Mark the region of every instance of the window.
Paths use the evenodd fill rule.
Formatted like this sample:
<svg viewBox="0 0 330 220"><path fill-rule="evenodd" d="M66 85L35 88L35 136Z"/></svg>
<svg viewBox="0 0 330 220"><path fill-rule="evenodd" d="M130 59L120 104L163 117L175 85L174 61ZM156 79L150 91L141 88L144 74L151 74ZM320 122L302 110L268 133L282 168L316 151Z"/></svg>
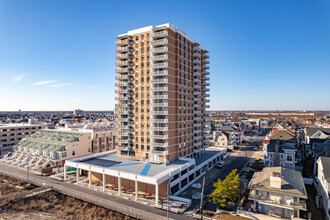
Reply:
<svg viewBox="0 0 330 220"><path fill-rule="evenodd" d="M72 151L72 156L75 156L75 151Z"/></svg>

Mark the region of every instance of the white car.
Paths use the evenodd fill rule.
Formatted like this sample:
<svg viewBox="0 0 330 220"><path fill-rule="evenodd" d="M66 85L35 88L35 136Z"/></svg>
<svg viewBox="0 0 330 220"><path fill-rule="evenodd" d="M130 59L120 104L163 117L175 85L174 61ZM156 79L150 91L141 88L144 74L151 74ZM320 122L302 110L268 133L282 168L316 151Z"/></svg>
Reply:
<svg viewBox="0 0 330 220"><path fill-rule="evenodd" d="M225 162L223 161L219 161L216 166L218 168L222 168L225 164Z"/></svg>

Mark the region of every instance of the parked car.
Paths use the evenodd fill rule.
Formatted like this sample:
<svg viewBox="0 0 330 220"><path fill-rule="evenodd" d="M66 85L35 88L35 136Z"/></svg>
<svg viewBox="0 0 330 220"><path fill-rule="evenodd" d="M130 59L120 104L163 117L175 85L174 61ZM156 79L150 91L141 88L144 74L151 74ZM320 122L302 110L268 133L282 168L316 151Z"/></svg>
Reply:
<svg viewBox="0 0 330 220"><path fill-rule="evenodd" d="M219 161L216 166L218 168L222 168L225 164L225 162L223 161Z"/></svg>
<svg viewBox="0 0 330 220"><path fill-rule="evenodd" d="M258 146L254 146L253 150L254 149L255 150L259 150L259 147Z"/></svg>

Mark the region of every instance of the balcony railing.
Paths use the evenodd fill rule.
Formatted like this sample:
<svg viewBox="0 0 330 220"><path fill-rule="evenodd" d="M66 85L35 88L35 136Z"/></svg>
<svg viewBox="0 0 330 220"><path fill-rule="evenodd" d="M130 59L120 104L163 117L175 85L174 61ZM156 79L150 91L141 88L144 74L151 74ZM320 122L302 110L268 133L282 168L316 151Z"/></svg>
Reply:
<svg viewBox="0 0 330 220"><path fill-rule="evenodd" d="M168 107L168 103L152 103L152 107Z"/></svg>
<svg viewBox="0 0 330 220"><path fill-rule="evenodd" d="M164 62L165 63L160 63L154 64L153 63L152 68L167 68L168 67L168 63Z"/></svg>
<svg viewBox="0 0 330 220"><path fill-rule="evenodd" d="M152 91L156 91L154 92L159 91L168 91L168 87L152 87Z"/></svg>
<svg viewBox="0 0 330 220"><path fill-rule="evenodd" d="M168 127L153 127L154 131L168 131Z"/></svg>
<svg viewBox="0 0 330 220"><path fill-rule="evenodd" d="M157 84L168 83L168 79L166 78L162 79L154 79L153 78L152 83Z"/></svg>
<svg viewBox="0 0 330 220"><path fill-rule="evenodd" d="M115 86L118 87L124 87L128 86L128 82L124 82L122 83L116 83Z"/></svg>
<svg viewBox="0 0 330 220"><path fill-rule="evenodd" d="M152 138L155 139L168 139L168 135L152 135Z"/></svg>
<svg viewBox="0 0 330 220"><path fill-rule="evenodd" d="M120 40L115 43L115 45L119 46L122 45L128 44L129 40L127 39L123 39L125 40Z"/></svg>
<svg viewBox="0 0 330 220"><path fill-rule="evenodd" d="M129 140L128 142L128 139L116 139L115 142L118 143L124 143L128 144Z"/></svg>
<svg viewBox="0 0 330 220"><path fill-rule="evenodd" d="M165 47L160 47L154 48L150 51L154 53L167 52L168 51L168 47L164 46Z"/></svg>
<svg viewBox="0 0 330 220"><path fill-rule="evenodd" d="M130 77L127 75L123 75L121 76L116 76L115 79L118 80L126 80Z"/></svg>
<svg viewBox="0 0 330 220"><path fill-rule="evenodd" d="M199 58L201 58L201 54L199 53L194 53L193 56Z"/></svg>
<svg viewBox="0 0 330 220"><path fill-rule="evenodd" d="M162 55L159 55L151 57L153 58L151 59L155 61L160 60L167 60L168 59L168 55L166 54Z"/></svg>
<svg viewBox="0 0 330 220"><path fill-rule="evenodd" d="M201 80L198 78L194 78L194 82L197 83L201 83Z"/></svg>
<svg viewBox="0 0 330 220"><path fill-rule="evenodd" d="M163 148L168 147L168 143L157 143L153 142L152 145L152 146L157 147L165 147Z"/></svg>
<svg viewBox="0 0 330 220"><path fill-rule="evenodd" d="M249 197L250 200L256 200L260 203L266 203L275 206L282 207L295 208L304 210L308 210L307 209L306 201L302 200L299 200L299 202L293 202L293 200L286 200L278 199L280 200L270 199L265 196L253 194L251 193Z"/></svg>
<svg viewBox="0 0 330 220"><path fill-rule="evenodd" d="M194 127L200 127L202 125L200 123L196 123L195 122Z"/></svg>
<svg viewBox="0 0 330 220"><path fill-rule="evenodd" d="M128 122L128 118L119 118L119 121L122 122Z"/></svg>
<svg viewBox="0 0 330 220"><path fill-rule="evenodd" d="M123 108L123 107L127 108L128 106L128 104L116 104L114 105L118 108Z"/></svg>
<svg viewBox="0 0 330 220"><path fill-rule="evenodd" d="M155 76L157 76L160 75L158 76L168 75L168 71L166 70L162 71L154 71L151 73Z"/></svg>
<svg viewBox="0 0 330 220"><path fill-rule="evenodd" d="M165 39L154 40L150 43L155 46L158 45L168 44L168 39L164 38Z"/></svg>
<svg viewBox="0 0 330 220"><path fill-rule="evenodd" d="M127 61L122 61L120 62L116 62L115 65L118 66L126 66L130 63Z"/></svg>
<svg viewBox="0 0 330 220"><path fill-rule="evenodd" d="M115 49L116 52L124 52L128 51L128 46L123 46L125 47L120 47Z"/></svg>
<svg viewBox="0 0 330 220"><path fill-rule="evenodd" d="M155 123L168 123L168 119L152 119L152 122Z"/></svg>
<svg viewBox="0 0 330 220"><path fill-rule="evenodd" d="M154 32L150 35L153 37L161 37L168 36L168 32L165 30L164 31Z"/></svg>
<svg viewBox="0 0 330 220"><path fill-rule="evenodd" d="M201 69L201 67L197 65L194 65L193 69L196 70L200 71Z"/></svg>
<svg viewBox="0 0 330 220"><path fill-rule="evenodd" d="M120 60L121 59L128 59L128 54L122 54L120 55L116 55L115 58Z"/></svg>
<svg viewBox="0 0 330 220"><path fill-rule="evenodd" d="M152 113L155 115L168 115L168 111L153 111Z"/></svg>
<svg viewBox="0 0 330 220"><path fill-rule="evenodd" d="M195 135L196 134L201 133L201 130L199 128L198 130L194 130Z"/></svg>
<svg viewBox="0 0 330 220"><path fill-rule="evenodd" d="M168 99L168 95L152 95L152 98L155 99Z"/></svg>
<svg viewBox="0 0 330 220"><path fill-rule="evenodd" d="M128 93L128 89L122 89L120 90L115 90L116 95L117 94L121 94Z"/></svg>
<svg viewBox="0 0 330 220"><path fill-rule="evenodd" d="M201 142L198 142L193 144L194 147L198 147L201 146Z"/></svg>
<svg viewBox="0 0 330 220"><path fill-rule="evenodd" d="M122 68L120 69L116 69L115 72L118 73L123 73L128 72L129 68Z"/></svg>
<svg viewBox="0 0 330 220"><path fill-rule="evenodd" d="M124 151L128 151L128 147L126 146L127 147L120 146L116 146L116 149Z"/></svg>

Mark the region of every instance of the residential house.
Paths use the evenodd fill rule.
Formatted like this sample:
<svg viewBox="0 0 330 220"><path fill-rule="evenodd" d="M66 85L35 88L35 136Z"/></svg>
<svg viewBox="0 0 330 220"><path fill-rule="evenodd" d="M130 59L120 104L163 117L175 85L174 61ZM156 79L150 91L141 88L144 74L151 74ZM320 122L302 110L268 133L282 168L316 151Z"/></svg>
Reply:
<svg viewBox="0 0 330 220"><path fill-rule="evenodd" d="M315 170L315 177L316 181L314 182L318 193L317 197L319 208L323 208L325 212L326 219L330 219L330 157L326 157L320 156L322 157L319 157L316 163Z"/></svg>
<svg viewBox="0 0 330 220"><path fill-rule="evenodd" d="M249 200L253 200L253 210L262 214L274 216L286 219L299 218L305 218L307 214L307 208L306 204L307 194L301 173L297 171L283 167L266 167L260 172L255 172L248 186L250 190Z"/></svg>

